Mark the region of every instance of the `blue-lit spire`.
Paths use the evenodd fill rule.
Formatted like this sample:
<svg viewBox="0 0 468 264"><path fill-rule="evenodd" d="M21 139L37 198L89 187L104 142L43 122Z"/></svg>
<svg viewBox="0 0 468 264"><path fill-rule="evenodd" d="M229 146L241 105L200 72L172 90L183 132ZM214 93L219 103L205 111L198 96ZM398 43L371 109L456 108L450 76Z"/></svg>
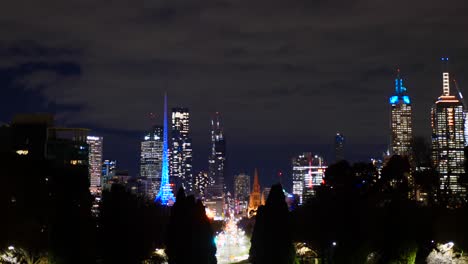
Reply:
<svg viewBox="0 0 468 264"><path fill-rule="evenodd" d="M166 205L171 206L175 202L175 198L172 192L172 188L169 181L169 177L168 144L168 133L167 128L168 130L167 117L167 94L165 94L164 99L164 106L163 141L163 148L162 163L161 184L159 192L155 198L155 202L161 203L162 205Z"/></svg>
<svg viewBox="0 0 468 264"><path fill-rule="evenodd" d="M390 97L390 104L397 104L401 101L405 104L410 104L411 102L409 97L406 93L407 91L406 87L403 86L403 80L400 76L400 69L398 69L397 72L397 76L395 80L395 95Z"/></svg>

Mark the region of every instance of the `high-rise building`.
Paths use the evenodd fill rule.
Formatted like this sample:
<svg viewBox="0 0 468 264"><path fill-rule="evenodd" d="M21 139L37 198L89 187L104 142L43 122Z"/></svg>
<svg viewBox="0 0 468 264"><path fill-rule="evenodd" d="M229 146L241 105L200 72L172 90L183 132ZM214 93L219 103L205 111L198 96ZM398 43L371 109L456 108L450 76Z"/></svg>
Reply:
<svg viewBox="0 0 468 264"><path fill-rule="evenodd" d="M110 184L111 186L110 180L115 176L117 165L116 166L117 161L113 160L105 160L102 165L102 174L101 185L103 189L107 189L110 190Z"/></svg>
<svg viewBox="0 0 468 264"><path fill-rule="evenodd" d="M89 164L90 186L90 193L98 193L101 186L102 164L103 141L103 137L91 136L87 136L87 143L89 147Z"/></svg>
<svg viewBox="0 0 468 264"><path fill-rule="evenodd" d="M192 168L192 142L190 137L189 120L190 120L189 111L187 108L172 108L172 140L170 172L171 177L175 181L177 188L183 187L187 193L191 193L194 191L193 184L194 184Z"/></svg>
<svg viewBox="0 0 468 264"><path fill-rule="evenodd" d="M432 108L431 114L432 136L432 152L433 164L439 174L440 180L440 188L444 194L451 196L450 200L456 202L466 198L466 189L458 183L458 178L464 174L464 149L465 139L464 132L465 128L464 111L462 102L456 97L450 94L450 78L448 68L448 58L441 58L444 65L442 74L443 86L443 93L437 100Z"/></svg>
<svg viewBox="0 0 468 264"><path fill-rule="evenodd" d="M234 198L237 200L248 201L248 199L250 192L250 176L246 174L241 173L241 174L235 176L234 193Z"/></svg>
<svg viewBox="0 0 468 264"><path fill-rule="evenodd" d="M250 191L250 176L246 174L241 173L241 174L235 176L234 185L234 209L236 213L237 214L241 214L242 216L246 216L248 208L249 199Z"/></svg>
<svg viewBox="0 0 468 264"><path fill-rule="evenodd" d="M410 97L407 93L407 88L403 86L403 80L400 76L400 72L399 69L395 81L395 93L389 100L391 107L391 154L396 155L405 156L410 158L412 154L412 147L411 147L413 138L412 127L412 109Z"/></svg>
<svg viewBox="0 0 468 264"><path fill-rule="evenodd" d="M144 140L141 142L140 163L140 177L147 179L150 184L149 192L147 195L151 200L155 196L160 187L161 181L162 162L163 148L163 127L159 126L155 126L144 136Z"/></svg>
<svg viewBox="0 0 468 264"><path fill-rule="evenodd" d="M194 183L194 188L195 194L197 197L201 197L203 198L205 194L206 188L209 184L209 180L208 173L205 171L201 171L195 176Z"/></svg>
<svg viewBox="0 0 468 264"><path fill-rule="evenodd" d="M323 182L324 175L327 167L322 157L317 155L313 155L309 152L300 154L292 159L293 183L293 194L299 196L299 204L301 204L307 200L315 195L315 187L320 186Z"/></svg>
<svg viewBox="0 0 468 264"><path fill-rule="evenodd" d="M215 116L211 121L211 152L209 158L209 177L214 180L214 184L219 186L224 190L225 187L224 184L226 156L226 144L220 120L220 116L217 112Z"/></svg>
<svg viewBox="0 0 468 264"><path fill-rule="evenodd" d="M260 183L259 185L258 172L256 168L255 170L254 177L254 181L252 191L250 194L249 201L248 212L248 216L251 217L256 215L257 210L260 205L262 205L262 197Z"/></svg>
<svg viewBox="0 0 468 264"><path fill-rule="evenodd" d="M344 149L345 139L344 135L338 132L337 131L335 138L335 162L337 162L345 159L344 154Z"/></svg>
<svg viewBox="0 0 468 264"><path fill-rule="evenodd" d="M172 206L175 202L175 198L173 194L172 187L169 180L169 166L168 137L168 133L167 110L167 95L165 95L164 100L163 135L163 147L162 158L161 179L161 183L158 194L155 199L155 202L165 205Z"/></svg>

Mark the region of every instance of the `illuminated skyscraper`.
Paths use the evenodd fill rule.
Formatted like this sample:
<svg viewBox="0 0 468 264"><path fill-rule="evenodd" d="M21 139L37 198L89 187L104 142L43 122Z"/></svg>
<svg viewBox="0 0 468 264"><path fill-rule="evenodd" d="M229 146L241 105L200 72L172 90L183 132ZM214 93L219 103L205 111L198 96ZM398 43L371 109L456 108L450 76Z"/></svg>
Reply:
<svg viewBox="0 0 468 264"><path fill-rule="evenodd" d="M300 154L292 159L293 181L293 194L299 196L299 203L301 204L307 200L315 195L315 187L320 186L323 182L325 171L327 167L324 162L323 158L317 155L313 155L309 152Z"/></svg>
<svg viewBox="0 0 468 264"><path fill-rule="evenodd" d="M338 132L337 133L335 137L335 162L337 162L343 160L344 160L344 149L345 139L344 135Z"/></svg>
<svg viewBox="0 0 468 264"><path fill-rule="evenodd" d="M223 134L223 130L221 126L219 113L216 113L215 117L211 121L211 152L209 158L209 178L214 180L214 185L216 185L224 191L224 178L225 174L226 152L226 144L225 139Z"/></svg>
<svg viewBox="0 0 468 264"><path fill-rule="evenodd" d="M168 141L168 137L167 106L167 95L165 95L164 100L164 110L163 133L163 144L161 176L161 184L158 193L154 201L163 204L161 205L166 205L171 206L175 202L175 198L173 194L171 185L169 181L169 162Z"/></svg>
<svg viewBox="0 0 468 264"><path fill-rule="evenodd" d="M459 177L464 174L464 150L465 139L464 132L465 126L463 106L460 100L450 94L450 78L447 65L448 63L448 58L442 58L444 65L442 76L443 78L443 93L437 100L432 108L431 115L432 135L433 163L440 176L440 188L445 194L449 194L452 197L452 201L455 201L466 198L466 189L458 183Z"/></svg>
<svg viewBox="0 0 468 264"><path fill-rule="evenodd" d="M87 136L87 143L89 146L89 165L90 187L90 193L97 193L101 185L102 163L103 141L103 137L91 136Z"/></svg>
<svg viewBox="0 0 468 264"><path fill-rule="evenodd" d="M110 190L110 182L113 176L115 176L117 165L116 166L117 161L115 160L105 160L102 165L102 176L101 185L103 189L107 189Z"/></svg>
<svg viewBox="0 0 468 264"><path fill-rule="evenodd" d="M162 160L163 146L163 127L159 126L154 126L144 137L144 139L141 143L140 166L140 177L147 179L150 183L149 193L147 193L148 197L153 199L160 187L161 181Z"/></svg>
<svg viewBox="0 0 468 264"><path fill-rule="evenodd" d="M172 178L176 183L177 187L183 186L187 193L191 193L194 191L193 184L194 184L192 168L192 142L189 133L189 110L186 108L172 108L172 141L170 173Z"/></svg>
<svg viewBox="0 0 468 264"><path fill-rule="evenodd" d="M411 157L412 153L412 148L411 146L413 137L412 128L412 109L410 97L408 96L406 87L403 86L403 80L400 76L400 72L399 69L395 82L395 94L391 96L389 101L391 106L391 155L397 155Z"/></svg>

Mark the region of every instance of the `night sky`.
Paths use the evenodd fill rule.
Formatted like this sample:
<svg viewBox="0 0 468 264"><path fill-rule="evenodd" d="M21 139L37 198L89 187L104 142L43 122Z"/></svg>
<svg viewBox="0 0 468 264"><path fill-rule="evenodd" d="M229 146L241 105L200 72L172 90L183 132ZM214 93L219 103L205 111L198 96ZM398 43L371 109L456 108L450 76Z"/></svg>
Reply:
<svg viewBox="0 0 468 264"><path fill-rule="evenodd" d="M206 169L209 146L209 120L211 113L218 111L222 114L228 146L228 183L233 174L243 171L253 174L253 167L260 167L262 185L273 183L277 169L285 170L285 184L289 186L290 157L297 152L310 151L331 159L334 135L338 130L346 136L346 157L352 161L365 160L372 156L381 156L389 139L389 112L388 97L392 94L396 68L400 68L414 107L413 115L415 135L430 137L430 108L441 91L440 56L450 57L452 75L468 94L468 3L464 0L389 1L385 0L191 0L33 1L3 1L0 11L0 121L8 123L16 112L51 112L56 114L58 125L88 127L96 134L104 137L105 159L118 159L120 169L129 169L133 176L138 173L139 143L144 131L150 127L149 113L154 112L161 123L164 91L168 92L170 106L190 107L195 171Z"/></svg>

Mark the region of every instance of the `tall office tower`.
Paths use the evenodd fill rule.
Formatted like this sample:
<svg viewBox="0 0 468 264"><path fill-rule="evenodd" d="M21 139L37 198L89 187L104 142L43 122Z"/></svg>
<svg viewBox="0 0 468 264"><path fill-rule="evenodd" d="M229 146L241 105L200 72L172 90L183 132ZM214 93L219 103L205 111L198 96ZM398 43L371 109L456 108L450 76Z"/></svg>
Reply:
<svg viewBox="0 0 468 264"><path fill-rule="evenodd" d="M140 177L146 178L150 182L147 195L149 198L153 199L160 187L161 183L162 158L163 150L163 127L159 126L155 126L144 136L144 140L141 142L140 163Z"/></svg>
<svg viewBox="0 0 468 264"><path fill-rule="evenodd" d="M242 216L246 216L246 215L248 208L250 189L250 176L246 174L241 173L241 174L235 176L234 185L234 207L236 214L241 214Z"/></svg>
<svg viewBox="0 0 468 264"><path fill-rule="evenodd" d="M194 181L194 191L196 196L202 198L204 198L206 188L209 184L209 180L208 173L205 171L201 171L195 176Z"/></svg>
<svg viewBox="0 0 468 264"><path fill-rule="evenodd" d="M117 165L116 167L116 165L117 161L113 160L105 160L102 165L102 174L101 183L102 189L105 189L110 190L111 184L111 180L115 175Z"/></svg>
<svg viewBox="0 0 468 264"><path fill-rule="evenodd" d="M215 116L211 121L211 152L209 158L209 177L214 180L214 185L218 186L219 189L220 187L224 193L224 182L225 171L226 155L226 144L222 128L220 121L220 116L218 111Z"/></svg>
<svg viewBox="0 0 468 264"><path fill-rule="evenodd" d="M167 95L165 95L164 100L164 110L163 133L163 144L162 159L161 178L161 182L160 186L159 191L154 201L163 205L171 206L175 203L175 198L172 191L172 187L169 180L169 162L168 141L168 137L167 106Z"/></svg>
<svg viewBox="0 0 468 264"><path fill-rule="evenodd" d="M431 114L432 136L432 152L433 164L439 174L441 187L440 188L445 195L450 195L450 201L457 202L462 199L466 199L466 189L458 183L458 178L464 174L464 151L465 138L464 133L465 125L463 109L462 103L454 96L450 94L450 80L448 68L448 58L442 58L443 65L443 71L442 75L443 81L443 93L437 100L432 108Z"/></svg>
<svg viewBox="0 0 468 264"><path fill-rule="evenodd" d="M396 155L405 156L411 159L412 152L412 148L411 146L413 137L412 128L412 110L410 97L408 96L406 87L403 86L403 80L400 76L400 72L399 69L395 81L395 93L389 100L391 107L391 154Z"/></svg>
<svg viewBox="0 0 468 264"><path fill-rule="evenodd" d="M257 210L260 205L262 205L261 193L261 189L258 178L258 173L257 169L255 169L254 180L252 191L250 194L249 200L248 211L248 216L251 217L256 215Z"/></svg>
<svg viewBox="0 0 468 264"><path fill-rule="evenodd" d="M235 176L234 193L235 199L237 200L248 201L248 199L250 192L250 176L246 174L241 173L241 174Z"/></svg>
<svg viewBox="0 0 468 264"><path fill-rule="evenodd" d="M464 130L465 142L465 146L468 146L468 109L466 109L466 105L464 105L465 110L464 113L464 121L465 119L464 127L465 125ZM463 98L460 100L464 100Z"/></svg>
<svg viewBox="0 0 468 264"><path fill-rule="evenodd" d="M89 165L90 187L90 193L98 193L101 186L102 163L103 141L103 137L92 136L88 136L86 141L89 147Z"/></svg>
<svg viewBox="0 0 468 264"><path fill-rule="evenodd" d="M183 187L187 193L192 193L194 189L193 187L192 156L192 144L189 132L189 110L186 108L172 108L172 142L170 171L170 175L175 182L177 187L175 188Z"/></svg>
<svg viewBox="0 0 468 264"><path fill-rule="evenodd" d="M344 135L338 132L337 131L335 138L335 162L337 162L345 159L344 156L344 149L345 139Z"/></svg>
<svg viewBox="0 0 468 264"><path fill-rule="evenodd" d="M315 195L315 188L313 187L320 186L323 182L324 174L327 167L322 157L317 155L313 155L309 152L300 154L292 159L293 179L293 194L299 196L299 204L301 204Z"/></svg>

